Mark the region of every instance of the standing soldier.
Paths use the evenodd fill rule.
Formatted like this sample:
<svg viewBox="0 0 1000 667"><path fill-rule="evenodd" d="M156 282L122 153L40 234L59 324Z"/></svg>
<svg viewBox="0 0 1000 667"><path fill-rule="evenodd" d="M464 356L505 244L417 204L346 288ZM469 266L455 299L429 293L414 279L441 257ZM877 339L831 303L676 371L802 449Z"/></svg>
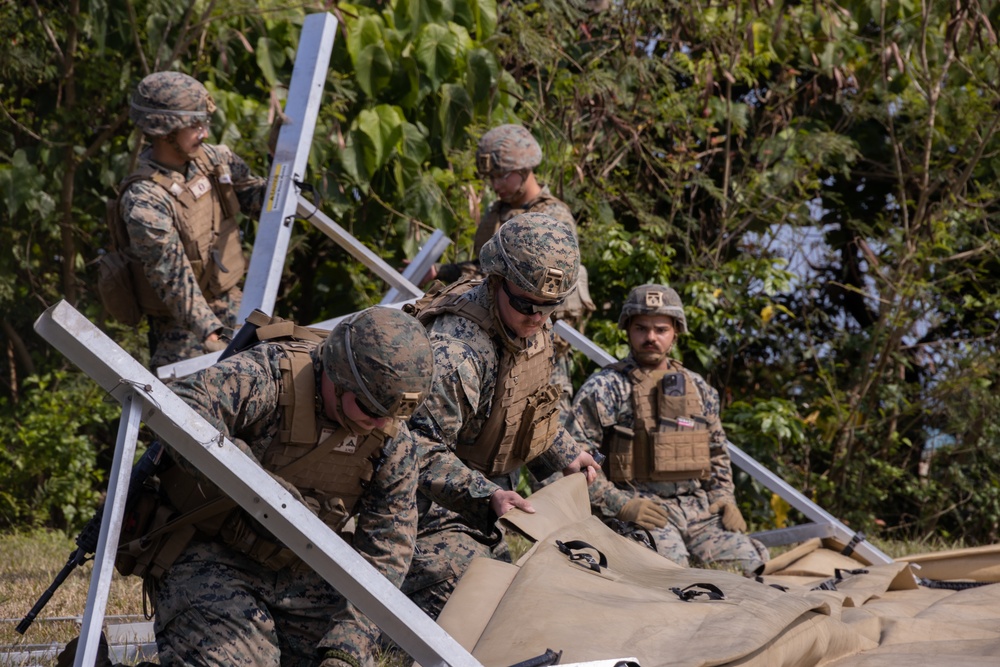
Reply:
<svg viewBox="0 0 1000 667"><path fill-rule="evenodd" d="M482 247L504 223L516 216L528 212L543 213L568 226L576 236L577 228L572 213L566 204L551 194L548 187L538 183L534 171L542 162L542 149L527 128L517 125L501 125L485 133L479 141L476 154L477 168L482 178L489 182L497 197L481 219L474 239L473 254L477 258L467 262L440 265L432 269L431 276L449 284L463 277L483 277L479 259ZM552 314L554 320L563 320L571 326L582 330L588 316L596 309L590 297L586 268L580 263L577 290L567 296L565 300ZM556 367L552 380L562 389L561 406L564 418L568 414L573 391L570 375L569 344L556 336Z"/></svg>
<svg viewBox="0 0 1000 667"><path fill-rule="evenodd" d="M584 470L590 482L596 475L596 463L589 453L581 452L558 420L559 391L552 383L550 314L575 290L579 260L576 238L570 227L541 213L524 213L506 222L482 248L481 261L486 280L461 281L415 305L418 317L429 329L437 372L430 395L409 423L417 441L421 468L418 499L420 522L416 552L402 590L435 619L471 560L478 556L511 560L495 520L515 506L532 512L531 504L515 491L523 463L543 477L557 471L568 473Z"/></svg>
<svg viewBox="0 0 1000 667"><path fill-rule="evenodd" d="M109 223L115 245L128 259L136 311L149 317L150 364L152 368L226 347L219 334L235 325L242 295L239 285L245 273L245 262L237 214L257 215L261 206L265 180L252 174L245 162L224 145L206 144L210 117L216 107L206 88L194 78L179 72L157 72L142 79L133 94L129 115L151 145L141 155L137 169L121 183L119 197L110 210Z"/></svg>
<svg viewBox="0 0 1000 667"><path fill-rule="evenodd" d="M326 339L286 321L260 327L256 333L263 342L193 375L175 381L170 388L337 532L352 516L356 518L352 547L398 587L408 569L416 532L416 489L418 470L413 441L405 422L429 391L433 374L433 355L427 333L415 319L397 310L375 307L361 312L336 326ZM155 591L155 629L160 664L233 666L318 665L325 667L375 666L377 629L326 582L235 503L213 491L213 484L177 455L174 466L161 474L161 488L183 518L170 520L171 531L152 555L146 555Z"/></svg>
<svg viewBox="0 0 1000 667"><path fill-rule="evenodd" d="M607 457L602 474L591 488L591 502L605 516L634 522L651 531L658 552L676 563L687 566L691 557L698 562L732 562L749 575L769 558L765 547L745 534L746 524L735 501L727 438L719 420L719 394L700 376L669 357L677 335L688 331L680 298L676 291L663 285L644 285L631 290L620 314L619 327L627 332L631 353L627 358L595 373L582 385L574 400L570 431L580 445L594 451L600 449Z"/></svg>

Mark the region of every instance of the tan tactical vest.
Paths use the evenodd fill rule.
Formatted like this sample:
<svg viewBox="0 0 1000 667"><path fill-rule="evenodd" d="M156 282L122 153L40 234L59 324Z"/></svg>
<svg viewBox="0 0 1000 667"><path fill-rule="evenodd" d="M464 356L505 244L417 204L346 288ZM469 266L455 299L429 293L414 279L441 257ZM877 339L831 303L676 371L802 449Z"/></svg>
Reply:
<svg viewBox="0 0 1000 667"><path fill-rule="evenodd" d="M398 429L394 422L365 436L353 436L347 429L327 420L322 413L310 351L323 341L325 332L300 327L286 320L258 327L258 340L280 343L288 355L280 361L281 383L279 406L281 414L278 436L263 455L263 466L297 488L312 511L333 530L338 531L343 528L376 471L384 442L396 435ZM228 546L275 570L300 564L297 556L243 512L233 500L217 492L205 489L181 467L175 465L160 475L160 488L170 502L160 506L147 534L126 546L129 571L118 570L123 574L149 575L155 581L169 568L194 536L213 537L217 535Z"/></svg>
<svg viewBox="0 0 1000 667"><path fill-rule="evenodd" d="M458 443L455 449L456 455L469 466L491 477L509 473L539 456L551 446L560 426L558 409L560 390L550 383L552 349L547 326L532 338L528 347L521 349L502 343L497 346L500 352L499 370L490 414L473 444ZM487 331L494 340L507 338L506 334L497 330L492 314L480 305L462 297L464 293L483 282L477 280L454 283L433 297L427 305L417 307L416 317L427 326L439 314L451 313L468 319Z"/></svg>
<svg viewBox="0 0 1000 667"><path fill-rule="evenodd" d="M134 182L149 179L172 196L175 224L194 274L205 299L210 300L225 293L238 284L245 272L245 261L236 217L239 206L227 163L212 164L204 150L199 149L194 160L202 174L191 181L182 183L146 164L121 182L119 191L124 193ZM154 316L168 316L170 312L149 283L142 266L127 250L129 246L128 234L119 209L119 198L112 203L109 224L114 247L128 256L138 304L142 312Z"/></svg>
<svg viewBox="0 0 1000 667"><path fill-rule="evenodd" d="M679 481L709 478L711 470L708 423L701 397L690 373L676 362L671 360L669 370L648 372L636 366L633 361L624 360L610 366L628 377L632 384L632 397L634 417L634 430L616 426L607 441L605 448L609 463L609 478L615 482ZM682 393L677 389L682 381L684 388Z"/></svg>

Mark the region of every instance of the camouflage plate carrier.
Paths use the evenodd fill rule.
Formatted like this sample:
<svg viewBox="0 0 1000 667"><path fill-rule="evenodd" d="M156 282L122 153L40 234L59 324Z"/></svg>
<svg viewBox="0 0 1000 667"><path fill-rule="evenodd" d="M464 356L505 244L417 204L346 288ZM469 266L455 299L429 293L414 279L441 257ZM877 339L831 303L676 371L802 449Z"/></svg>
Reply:
<svg viewBox="0 0 1000 667"><path fill-rule="evenodd" d="M527 347L521 348L503 343L496 345L500 351L499 369L490 414L473 444L457 444L455 450L457 456L468 465L490 477L509 473L520 468L523 464L536 458L550 447L560 426L558 407L560 392L550 381L552 350L547 322L542 331L531 339ZM465 293L483 282L475 280L454 283L422 303L418 301L411 310L418 320L427 326L438 316L447 313L468 319L486 331L493 340L503 340L507 335L497 330L495 317L488 310L464 297Z"/></svg>
<svg viewBox="0 0 1000 667"><path fill-rule="evenodd" d="M246 267L237 218L240 209L227 164L213 162L204 149L199 149L194 160L202 174L188 183L178 174L169 176L147 164L122 181L119 190L123 195L131 185L142 180L152 181L169 195L173 208L173 220L199 286L207 301L224 294L237 285L244 275ZM170 312L147 280L143 265L130 253L128 232L121 214L119 197L109 201L107 221L112 241L112 251L104 256L99 279L99 288L105 307L112 316L125 324L136 325L143 314L154 316L170 316Z"/></svg>

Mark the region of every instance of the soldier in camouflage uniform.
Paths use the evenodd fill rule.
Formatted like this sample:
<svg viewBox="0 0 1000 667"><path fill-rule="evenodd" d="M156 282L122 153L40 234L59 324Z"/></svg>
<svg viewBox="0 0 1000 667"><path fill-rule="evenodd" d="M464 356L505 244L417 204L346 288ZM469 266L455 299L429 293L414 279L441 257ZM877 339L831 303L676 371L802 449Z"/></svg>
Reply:
<svg viewBox="0 0 1000 667"><path fill-rule="evenodd" d="M490 130L481 137L477 147L477 167L481 177L489 182L498 197L481 218L474 240L473 252L476 259L462 263L438 265L432 269L431 276L449 284L463 277L483 277L478 257L483 246L501 225L517 215L528 212L543 213L563 223L577 233L576 223L568 206L552 194L547 186L538 183L534 171L542 161L542 148L528 130L519 125L502 125ZM579 266L578 288L552 313L553 320L561 320L582 331L587 318L596 308L589 294L586 266ZM569 356L570 344L556 336L556 368L553 374L553 382L562 388L561 408L564 419L569 412L573 391Z"/></svg>
<svg viewBox="0 0 1000 667"><path fill-rule="evenodd" d="M727 439L719 420L719 395L704 379L668 356L678 334L688 331L680 296L673 289L660 285L644 285L631 290L621 313L618 326L628 333L631 352L626 359L598 371L587 380L575 396L569 430L578 443L591 450L600 449L607 456L602 473L590 490L592 503L605 516L633 522L651 531L658 552L678 564L722 562L733 563L751 574L769 558L765 547L745 534L746 524L735 502L731 463L726 446Z"/></svg>
<svg viewBox="0 0 1000 667"><path fill-rule="evenodd" d="M336 326L326 339L298 327L290 340L269 341L267 325L257 330L263 342L193 375L172 382L171 388L314 512L331 528L339 531L352 515L357 521L352 546L393 584L400 585L410 563L416 531L416 488L418 472L414 441L404 421L430 391L434 357L426 331L414 318L397 310L376 307L363 311ZM230 504L211 519L200 519L194 537L157 582L155 628L161 664L234 666L319 665L323 667L374 666L378 629L248 514ZM210 491L214 486L180 457L174 456L177 464L160 475L172 505L182 512L224 499ZM182 489L199 499L183 497Z"/></svg>
<svg viewBox="0 0 1000 667"><path fill-rule="evenodd" d="M556 471L567 473L584 471L590 482L596 475L596 464L589 453L581 452L558 421L559 390L551 384L551 336L549 316L575 288L580 257L572 228L543 214L525 213L506 222L482 248L481 263L487 279L457 282L417 304L418 319L429 328L437 372L430 396L409 423L418 444L421 468L418 498L420 521L414 560L402 590L435 619L473 557L510 558L495 520L514 506L533 512L529 503L515 491L521 466L526 463L544 477Z"/></svg>
<svg viewBox="0 0 1000 667"><path fill-rule="evenodd" d="M180 72L158 72L145 77L138 85L131 101L130 116L151 145L141 154L136 171L123 181L116 212L124 226L129 254L142 271L134 271L138 304L149 320L150 363L153 368L225 347L219 336L225 327L234 328L242 294L239 284L246 270L237 214L256 215L260 210L266 180L253 175L245 162L224 145L207 145L209 119L216 106L203 84Z"/></svg>

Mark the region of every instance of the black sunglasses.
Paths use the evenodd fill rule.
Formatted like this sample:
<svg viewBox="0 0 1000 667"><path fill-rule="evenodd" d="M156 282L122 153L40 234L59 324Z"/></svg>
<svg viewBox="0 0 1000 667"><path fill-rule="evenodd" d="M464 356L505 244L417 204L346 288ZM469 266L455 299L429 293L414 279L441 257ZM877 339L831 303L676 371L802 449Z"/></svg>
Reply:
<svg viewBox="0 0 1000 667"><path fill-rule="evenodd" d="M355 398L355 402L361 412L371 419L376 420L382 419L386 415L379 414L369 407L363 402L356 397Z"/></svg>
<svg viewBox="0 0 1000 667"><path fill-rule="evenodd" d="M564 302L563 299L541 303L535 302L520 296L513 294L509 288L506 279L502 283L502 287L509 300L511 307L517 312L523 315L528 315L539 314L548 315Z"/></svg>

